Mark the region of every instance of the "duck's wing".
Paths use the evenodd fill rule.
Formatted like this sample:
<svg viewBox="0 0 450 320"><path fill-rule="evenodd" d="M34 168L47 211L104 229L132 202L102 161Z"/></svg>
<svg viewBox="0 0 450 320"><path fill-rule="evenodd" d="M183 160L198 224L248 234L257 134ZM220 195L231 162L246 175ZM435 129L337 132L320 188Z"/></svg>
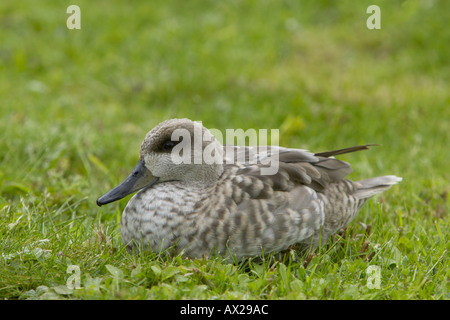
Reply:
<svg viewBox="0 0 450 320"><path fill-rule="evenodd" d="M358 151L365 150L369 149L369 147L374 146L380 146L377 144L365 144L367 145L362 145L358 146L350 147L342 149L335 150L317 153L315 153L315 156L324 157L329 157L342 154L354 152Z"/></svg>
<svg viewBox="0 0 450 320"><path fill-rule="evenodd" d="M368 149L370 145L362 145L338 150L315 153L300 149L292 149L280 147L226 147L225 152L226 164L240 167L235 173L238 176L252 177L252 180L260 180L265 184L269 184L274 191L288 191L299 185L305 185L317 191L323 190L328 183L341 180L352 171L350 164L344 161L336 159L332 156L336 155ZM273 168L270 172L269 168Z"/></svg>

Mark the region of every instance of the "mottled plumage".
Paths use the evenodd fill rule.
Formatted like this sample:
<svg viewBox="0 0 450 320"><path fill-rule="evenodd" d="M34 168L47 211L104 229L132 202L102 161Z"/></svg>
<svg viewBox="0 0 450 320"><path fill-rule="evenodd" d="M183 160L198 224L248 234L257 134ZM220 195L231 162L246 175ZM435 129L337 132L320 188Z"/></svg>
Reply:
<svg viewBox="0 0 450 320"><path fill-rule="evenodd" d="M149 132L141 146L139 162L135 169L123 183L100 198L97 203L101 205L117 200L131 193L141 189L129 202L122 215L121 230L123 241L130 248L148 247L155 251L175 248L190 257L208 257L212 252L240 258L284 250L293 245L307 248L326 243L329 236L349 224L368 198L391 187L402 179L394 176L384 176L356 182L344 179L352 170L348 163L335 159L334 155L366 149L367 145L314 154L304 150L278 147L271 147L266 150L255 147L224 147L213 139L202 144L202 151L212 142L215 152L223 153L223 163L187 163L175 164L170 156L175 144L171 143L173 130L184 127L194 137L194 123L187 119L173 119L161 123ZM268 166L264 159L272 159L278 166L277 173L269 175L261 175L261 169ZM202 126L202 133L210 132ZM249 156L253 153L257 158Z"/></svg>

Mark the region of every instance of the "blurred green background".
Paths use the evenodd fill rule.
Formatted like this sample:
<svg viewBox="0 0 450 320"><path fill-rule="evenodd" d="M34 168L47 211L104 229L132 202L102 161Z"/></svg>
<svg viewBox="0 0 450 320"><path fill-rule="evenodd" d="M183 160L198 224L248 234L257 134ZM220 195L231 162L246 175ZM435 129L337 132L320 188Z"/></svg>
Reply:
<svg viewBox="0 0 450 320"><path fill-rule="evenodd" d="M353 180L387 173L401 176L405 179L394 191L387 193L388 200L400 208L404 216L448 220L450 109L449 70L450 44L450 1L300 1L296 0L226 1L176 1L172 0L136 1L1 1L0 13L0 208L5 216L26 210L28 203L39 216L39 211L52 212L62 220L83 215L94 218L99 212L94 200L127 175L137 160L139 146L145 134L157 123L172 117L186 117L203 122L204 126L223 130L230 128L280 129L280 144L288 147L305 148L315 152L377 142L382 147L341 157L354 165ZM381 7L381 30L368 30L366 8L373 3ZM76 3L81 9L81 30L68 30L66 7ZM105 220L117 221L126 202L100 209L117 215L101 216ZM77 204L60 210L67 203Z"/></svg>
<svg viewBox="0 0 450 320"><path fill-rule="evenodd" d="M68 175L85 174L88 164L76 153L93 154L108 166L117 166L137 157L137 149L144 134L156 124L171 117L188 117L215 128L280 128L280 144L319 151L365 143L378 143L384 146L369 154L381 164L371 163L375 171L384 164L389 172L401 175L411 171L418 178L446 175L445 165L448 161L449 123L449 51L450 30L445 26L450 16L448 1L376 1L381 9L381 30L369 30L366 26L368 1L156 1L134 2L124 1L76 1L81 9L81 30L68 30L66 8L73 2L57 1L22 1L1 3L0 56L2 180L19 180L28 185L51 168Z"/></svg>

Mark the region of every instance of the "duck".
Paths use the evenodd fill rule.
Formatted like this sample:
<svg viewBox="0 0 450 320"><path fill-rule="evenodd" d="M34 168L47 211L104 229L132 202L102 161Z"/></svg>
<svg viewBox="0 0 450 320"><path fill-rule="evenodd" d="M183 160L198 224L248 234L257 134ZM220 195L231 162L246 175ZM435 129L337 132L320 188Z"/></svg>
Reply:
<svg viewBox="0 0 450 320"><path fill-rule="evenodd" d="M188 258L208 258L218 254L238 261L246 258L281 252L294 247L301 252L326 244L331 236L349 225L369 198L388 189L403 179L394 175L385 175L358 181L346 179L347 175L353 171L350 164L334 157L343 154L368 149L373 145L365 145L315 153L302 149L288 148L274 145L266 146L244 146L224 145L200 122L187 119L170 119L160 123L147 133L140 147L138 163L125 180L96 200L98 207L113 202L135 193L128 202L121 216L120 227L123 243L129 251L149 250L155 252L181 253Z"/></svg>

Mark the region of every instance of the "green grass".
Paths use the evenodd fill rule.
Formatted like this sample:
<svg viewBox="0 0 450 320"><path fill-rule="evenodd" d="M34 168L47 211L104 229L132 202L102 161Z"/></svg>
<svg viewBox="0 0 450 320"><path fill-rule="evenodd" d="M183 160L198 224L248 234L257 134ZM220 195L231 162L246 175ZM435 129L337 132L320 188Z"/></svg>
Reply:
<svg viewBox="0 0 450 320"><path fill-rule="evenodd" d="M1 2L0 12L0 297L4 299L449 299L449 199L450 65L449 30L450 9L448 1L219 1L157 1L133 3L129 1L80 1L82 30L67 30L66 25L68 1L39 1ZM294 252L280 261L249 261L233 265L218 257L206 260L191 260L179 256L171 258L153 253L128 254L121 243L119 222L126 200L98 209L94 200L122 180L135 165L143 136L156 124L171 117L188 117L212 128L280 129L280 145L320 151L367 143L380 143L381 147L340 157L352 163L355 171L350 177L355 180L385 174L402 175L403 182L368 203L350 226L309 257L300 257ZM366 8L373 3L381 7L381 30L366 29ZM80 267L81 289L69 289L66 285L71 273L66 273L70 264ZM370 288L369 266L379 268L381 279L380 288Z"/></svg>

